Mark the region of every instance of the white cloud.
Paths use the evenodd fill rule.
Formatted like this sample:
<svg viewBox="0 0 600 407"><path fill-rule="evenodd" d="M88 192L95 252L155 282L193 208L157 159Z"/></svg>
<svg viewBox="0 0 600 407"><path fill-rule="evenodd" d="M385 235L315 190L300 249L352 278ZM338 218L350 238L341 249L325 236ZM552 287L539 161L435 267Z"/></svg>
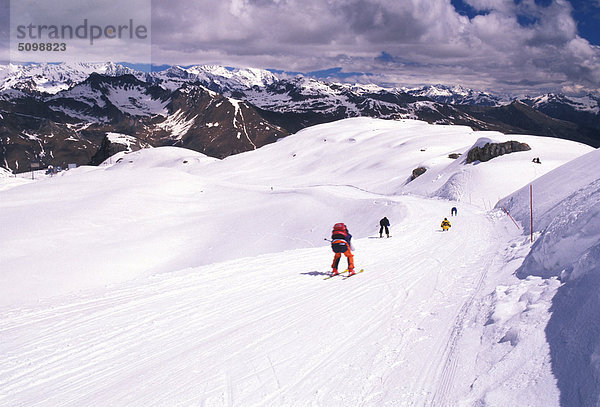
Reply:
<svg viewBox="0 0 600 407"><path fill-rule="evenodd" d="M176 3L154 3L153 16L154 63L211 63L291 70L309 71L341 66L346 71L370 72L398 82L422 80L424 84L434 78L468 86L479 85L493 89L503 88L519 92L534 88L556 88L578 85L599 88L600 50L577 36L577 26L572 17L570 4L564 0L556 0L546 7L538 6L534 0L523 0L518 5L512 0L467 0L471 7L487 12L472 19L457 14L449 0L390 1L386 0L231 0L220 2L188 0ZM526 16L532 22L522 27L517 20L517 15ZM393 56L386 60L376 59L383 52Z"/></svg>
<svg viewBox="0 0 600 407"><path fill-rule="evenodd" d="M71 61L80 62L85 61L92 62L110 59L120 61L131 59L135 61L149 62L151 58L151 0L129 0L117 8L111 7L96 1L84 0L74 3L69 0L55 0L44 2L33 0L15 0L10 3L10 57L13 62L62 62ZM47 44L51 44L52 52L45 51ZM45 46L39 52L34 47Z"/></svg>

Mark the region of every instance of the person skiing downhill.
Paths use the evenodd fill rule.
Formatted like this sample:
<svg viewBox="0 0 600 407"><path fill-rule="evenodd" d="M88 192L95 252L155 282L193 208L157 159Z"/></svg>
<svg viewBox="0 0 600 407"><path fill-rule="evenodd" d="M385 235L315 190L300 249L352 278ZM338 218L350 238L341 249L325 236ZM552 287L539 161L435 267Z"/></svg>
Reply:
<svg viewBox="0 0 600 407"><path fill-rule="evenodd" d="M453 216L457 215L457 209L456 207L452 207L451 210L451 215Z"/></svg>
<svg viewBox="0 0 600 407"><path fill-rule="evenodd" d="M386 216L385 217L381 219L379 223L380 224L379 235L380 233L380 238L382 238L383 232L385 228L385 231L386 235L389 239L389 229L390 223Z"/></svg>
<svg viewBox="0 0 600 407"><path fill-rule="evenodd" d="M446 219L448 218L444 218L444 219L441 224L443 231L447 231L451 226L450 222Z"/></svg>
<svg viewBox="0 0 600 407"><path fill-rule="evenodd" d="M351 251L351 240L352 236L344 223L336 223L333 228L331 239L331 246L334 253L334 257L332 265L332 275L337 275L339 262L343 253L347 257L349 276L354 275L355 273L354 268L353 255Z"/></svg>

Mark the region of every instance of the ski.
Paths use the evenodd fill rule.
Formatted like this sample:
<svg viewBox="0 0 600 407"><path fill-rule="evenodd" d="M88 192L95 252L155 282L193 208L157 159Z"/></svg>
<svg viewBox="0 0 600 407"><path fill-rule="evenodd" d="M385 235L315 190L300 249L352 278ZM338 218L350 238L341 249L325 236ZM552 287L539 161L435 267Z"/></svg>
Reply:
<svg viewBox="0 0 600 407"><path fill-rule="evenodd" d="M365 270L363 269L358 270L360 271L355 272L355 274L346 276L343 279L343 280L347 279L353 276L354 275L361 273Z"/></svg>
<svg viewBox="0 0 600 407"><path fill-rule="evenodd" d="M339 274L331 275L330 275L324 278L324 280L325 280L338 276L342 275L344 273L348 272L348 269L347 269L343 271L338 273Z"/></svg>

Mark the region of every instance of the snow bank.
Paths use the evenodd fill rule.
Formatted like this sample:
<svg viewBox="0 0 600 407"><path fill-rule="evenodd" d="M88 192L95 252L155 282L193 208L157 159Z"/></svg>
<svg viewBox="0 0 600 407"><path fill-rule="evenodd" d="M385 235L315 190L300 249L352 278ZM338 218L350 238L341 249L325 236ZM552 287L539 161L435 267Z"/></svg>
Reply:
<svg viewBox="0 0 600 407"><path fill-rule="evenodd" d="M562 166L532 182L534 215L533 227L538 237L517 273L521 277L535 275L547 278L558 275L563 283L553 299L551 309L552 315L545 330L550 350L552 369L561 393L560 398L561 405L598 405L600 401L600 314L600 202L600 150L595 150ZM498 207L504 207L518 220L522 223L526 232L530 234L530 192L527 186L498 203Z"/></svg>
<svg viewBox="0 0 600 407"><path fill-rule="evenodd" d="M524 135L505 135L498 132L476 132L465 126L431 125L425 122L413 120L390 121L360 117L314 126L303 130L276 143L265 146L256 151L228 157L219 165L207 170L211 173L223 171L236 178L241 173L254 181L272 185L317 185L338 184L351 185L380 194L408 194L460 201L489 209L500 199L547 172L594 149L592 147L566 140ZM533 150L504 155L484 163L465 164L466 154L473 146L483 145L490 141L503 142L515 140L529 144ZM412 170L418 167L427 167L427 172L411 182ZM532 163L533 157L541 157L542 164ZM448 156L454 152L462 155L456 160Z"/></svg>
<svg viewBox="0 0 600 407"><path fill-rule="evenodd" d="M194 165L212 163L218 161L217 159L195 151L176 147L160 147L156 148L149 148L138 150L134 152L121 152L102 163L101 166L110 166L110 170L117 171L126 168L144 169L159 168L172 169L180 171L184 171ZM128 141L125 138L123 145Z"/></svg>
<svg viewBox="0 0 600 407"><path fill-rule="evenodd" d="M481 332L476 335L481 347L477 355L477 370L483 372L472 385L471 394L463 401L462 406L552 406L558 404L560 393L551 369L550 350L544 334L544 329L550 318L549 310L554 296L560 284L557 279L543 279L539 277L530 277L511 285L498 285L487 299L486 307L482 306L477 325L483 326Z"/></svg>
<svg viewBox="0 0 600 407"><path fill-rule="evenodd" d="M572 161L537 179L531 183L533 199L533 220L534 232L541 232L522 268L521 275L538 275L543 277L560 276L563 281L581 274L580 261L588 265L595 260L590 258L592 249L600 244L600 150L595 150ZM526 186L498 203L497 208L504 208L522 224L526 234L531 233L530 187Z"/></svg>
<svg viewBox="0 0 600 407"><path fill-rule="evenodd" d="M14 187L32 182L30 173L22 173L17 176L10 171L0 166L0 191L9 189Z"/></svg>

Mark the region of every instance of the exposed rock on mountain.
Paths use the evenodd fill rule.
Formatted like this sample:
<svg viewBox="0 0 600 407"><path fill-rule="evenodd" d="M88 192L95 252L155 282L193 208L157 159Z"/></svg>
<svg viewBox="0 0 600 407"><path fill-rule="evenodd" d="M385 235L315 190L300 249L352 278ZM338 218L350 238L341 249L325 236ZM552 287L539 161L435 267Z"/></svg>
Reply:
<svg viewBox="0 0 600 407"><path fill-rule="evenodd" d="M427 170L427 168L423 167L417 167L419 168L415 168L412 172L411 181L415 179L426 172Z"/></svg>
<svg viewBox="0 0 600 407"><path fill-rule="evenodd" d="M600 96L588 95L584 97L574 98L568 98L563 95L548 94L533 98L527 98L521 99L521 101L536 110L556 119L578 124L580 128L584 129L584 134L591 139L595 147L600 147L598 139L595 135L600 128Z"/></svg>
<svg viewBox="0 0 600 407"><path fill-rule="evenodd" d="M132 152L144 148L150 147L150 145L142 142L137 138L117 133L107 133L103 139L99 149L92 157L90 161L90 165L99 165L114 155L122 151Z"/></svg>
<svg viewBox="0 0 600 407"><path fill-rule="evenodd" d="M28 171L30 162L40 162L43 166L54 165L100 163L109 153L120 149L119 144L106 139L107 134L116 133L138 140L130 145L158 146L173 145L185 147L219 158L258 148L288 135L288 131L270 122L255 108L247 103L217 94L198 84L185 84L173 91L148 82L141 81L135 75L109 76L92 73L85 81L53 95L29 95L21 93L19 98L0 100L0 164L14 171Z"/></svg>
<svg viewBox="0 0 600 407"><path fill-rule="evenodd" d="M509 141L502 143L487 143L482 147L476 146L468 151L466 162L468 164L478 161L485 162L502 155L520 151L527 151L532 149L528 144L515 141Z"/></svg>

